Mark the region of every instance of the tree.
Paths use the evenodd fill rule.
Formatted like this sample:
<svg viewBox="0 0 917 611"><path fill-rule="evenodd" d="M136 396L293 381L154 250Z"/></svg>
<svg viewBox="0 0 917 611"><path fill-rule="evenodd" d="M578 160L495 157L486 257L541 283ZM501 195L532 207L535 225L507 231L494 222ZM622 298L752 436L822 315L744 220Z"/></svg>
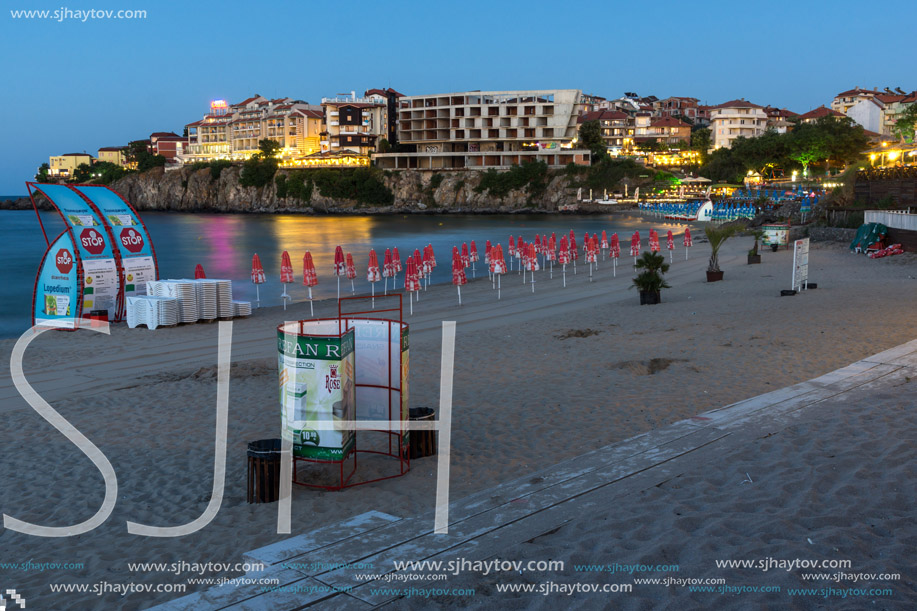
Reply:
<svg viewBox="0 0 917 611"><path fill-rule="evenodd" d="M140 172L144 172L155 167L160 167L166 164L165 156L152 154L148 141L142 140L138 141L130 142L125 153L129 167L134 167Z"/></svg>
<svg viewBox="0 0 917 611"><path fill-rule="evenodd" d="M37 182L44 183L52 181L50 175L49 177L50 167L48 163L43 163L39 166L38 171L34 177Z"/></svg>
<svg viewBox="0 0 917 611"><path fill-rule="evenodd" d="M71 182L82 183L86 183L92 178L93 170L92 165L84 163L76 167L71 178Z"/></svg>
<svg viewBox="0 0 917 611"><path fill-rule="evenodd" d="M607 156L607 146L601 134L601 128L598 120L586 121L580 126L578 133L578 142L580 146L589 149L592 155L592 163L596 163Z"/></svg>
<svg viewBox="0 0 917 611"><path fill-rule="evenodd" d="M700 128L691 132L691 149L698 152L702 163L706 162L708 152L710 148L712 134L710 128Z"/></svg>
<svg viewBox="0 0 917 611"><path fill-rule="evenodd" d="M275 140L269 139L261 139L259 142L259 155L261 159L267 160L276 158L280 151L281 147L280 143Z"/></svg>
<svg viewBox="0 0 917 611"><path fill-rule="evenodd" d="M917 103L912 103L907 108L897 119L893 130L896 136L910 142L914 140L915 132L917 128Z"/></svg>
<svg viewBox="0 0 917 611"><path fill-rule="evenodd" d="M804 124L798 126L789 134L790 144L789 158L802 165L804 175L807 175L809 165L827 158L828 150L827 134L825 130L816 124Z"/></svg>
<svg viewBox="0 0 917 611"><path fill-rule="evenodd" d="M388 140L382 137L378 142L376 147L376 151L382 154L391 152L392 147Z"/></svg>

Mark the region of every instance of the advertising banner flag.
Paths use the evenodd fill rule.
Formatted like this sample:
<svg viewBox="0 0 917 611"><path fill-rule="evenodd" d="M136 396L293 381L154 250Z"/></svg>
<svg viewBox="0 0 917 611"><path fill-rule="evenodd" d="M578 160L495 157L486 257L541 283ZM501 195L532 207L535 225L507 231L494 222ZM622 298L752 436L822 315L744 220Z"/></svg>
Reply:
<svg viewBox="0 0 917 611"><path fill-rule="evenodd" d="M81 301L79 297L79 287L80 264L79 256L69 232L65 230L47 249L39 269L33 299L33 325L73 329L75 320L81 316Z"/></svg>

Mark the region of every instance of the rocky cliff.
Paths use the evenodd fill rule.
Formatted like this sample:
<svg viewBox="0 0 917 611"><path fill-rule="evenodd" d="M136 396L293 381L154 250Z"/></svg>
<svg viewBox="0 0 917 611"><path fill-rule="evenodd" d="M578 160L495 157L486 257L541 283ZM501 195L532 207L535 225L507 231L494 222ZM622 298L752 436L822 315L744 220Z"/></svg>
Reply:
<svg viewBox="0 0 917 611"><path fill-rule="evenodd" d="M438 173L437 187L432 189L432 172L403 171L383 173L383 180L394 196L394 204L390 206L361 206L357 201L333 200L324 196L315 187L310 203L290 197L279 199L274 181L262 188L244 187L239 184L240 167L231 167L223 170L217 179L213 179L208 168L195 171L188 168L166 172L158 168L142 174L131 174L110 185L140 210L247 212L296 212L310 214L444 213L449 212L478 213L554 211L561 205L575 202L576 191L564 174L549 175L546 190L535 200L525 188L512 191L502 198L474 191L481 181L481 173L471 171Z"/></svg>

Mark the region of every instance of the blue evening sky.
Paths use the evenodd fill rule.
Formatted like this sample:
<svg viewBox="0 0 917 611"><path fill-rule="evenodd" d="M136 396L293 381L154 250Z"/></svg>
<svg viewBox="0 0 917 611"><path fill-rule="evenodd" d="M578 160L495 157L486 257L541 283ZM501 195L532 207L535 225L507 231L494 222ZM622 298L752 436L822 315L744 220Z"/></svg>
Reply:
<svg viewBox="0 0 917 611"><path fill-rule="evenodd" d="M86 151L147 137L152 131L182 131L184 124L201 118L215 97L237 102L257 92L270 97L288 96L318 103L323 96L387 86L410 95L468 90L575 88L606 97L618 97L626 91L655 96L683 95L713 104L740 97L801 112L829 103L836 93L855 86L917 88L908 33L917 16L917 5L910 2L889 5L839 0L831 2L737 1L671 2L463 0L457 1L243 1L61 0L55 1L5 0L0 29L0 123L0 195L25 194L24 183L50 155ZM143 20L65 20L13 19L10 9L143 9L149 15Z"/></svg>

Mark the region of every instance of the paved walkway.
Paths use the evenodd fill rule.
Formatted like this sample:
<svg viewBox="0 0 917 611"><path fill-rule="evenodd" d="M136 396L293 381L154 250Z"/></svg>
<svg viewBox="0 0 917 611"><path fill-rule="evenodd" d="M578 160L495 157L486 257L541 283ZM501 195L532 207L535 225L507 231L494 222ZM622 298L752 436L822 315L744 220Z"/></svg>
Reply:
<svg viewBox="0 0 917 611"><path fill-rule="evenodd" d="M393 561L451 560L460 557L473 561L507 556L508 550L614 506L623 497L657 487L681 475L701 472L744 449L764 431L780 431L812 416L823 417L844 403L863 405L864 399L877 394L906 396L908 389L899 387L917 376L917 339L812 380L733 404L617 443L452 503L448 535L433 535L433 513L404 519L375 511L244 554L244 559L268 564L265 572L248 576L278 579L279 588L266 593L261 585L226 585L189 595L154 608L163 611L223 609L270 610L294 610L310 607L334 609L368 609L397 600L394 595L377 591L393 583L364 580L367 573L393 572ZM367 569L340 566L361 563L374 567ZM488 603L500 604L499 594ZM476 597L477 605L487 603ZM402 585L423 586L414 582Z"/></svg>

